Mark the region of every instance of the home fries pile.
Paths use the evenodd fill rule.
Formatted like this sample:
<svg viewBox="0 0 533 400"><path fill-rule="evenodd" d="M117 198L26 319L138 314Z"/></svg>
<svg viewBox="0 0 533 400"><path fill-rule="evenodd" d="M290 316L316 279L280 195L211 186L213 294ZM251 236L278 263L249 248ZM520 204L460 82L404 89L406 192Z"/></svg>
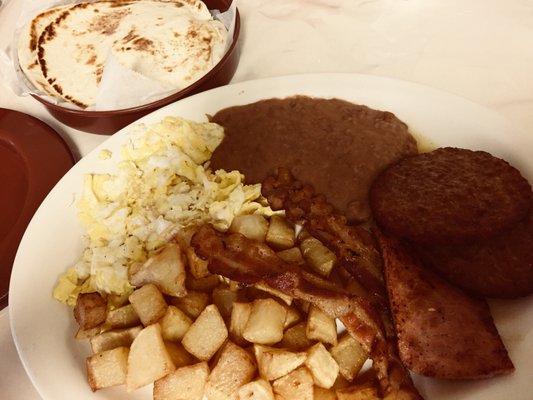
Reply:
<svg viewBox="0 0 533 400"><path fill-rule="evenodd" d="M86 247L80 260L61 277L54 291L55 299L74 307L74 315L79 327L76 340L89 340L93 353L86 360L88 384L93 391L124 384L129 392L153 383L153 399L181 399L185 400L218 399L264 400L285 399L378 399L378 388L373 376L357 376L369 355L354 338L346 333L338 336L336 320L311 303L294 298L263 283L243 284L209 272L207 262L196 254L190 239L201 226L211 225L219 232L227 232L267 246L282 260L293 265L303 265L318 276L328 277L337 261L335 255L318 240L285 219L282 213L274 213L261 196L261 185L244 185L240 172L209 171L208 160L223 138L223 128L213 123L196 123L176 118L167 118L160 123L138 131L122 149L122 159L115 174L92 174L85 177L83 196L78 203L80 220L86 229Z"/></svg>

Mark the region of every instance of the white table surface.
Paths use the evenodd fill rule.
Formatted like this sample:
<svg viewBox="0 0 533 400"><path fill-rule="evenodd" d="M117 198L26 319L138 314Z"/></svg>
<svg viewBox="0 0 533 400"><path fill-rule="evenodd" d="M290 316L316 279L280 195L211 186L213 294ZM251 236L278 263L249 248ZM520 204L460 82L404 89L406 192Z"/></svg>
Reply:
<svg viewBox="0 0 533 400"><path fill-rule="evenodd" d="M241 38L242 54L233 82L280 75L311 72L357 72L393 77L433 86L471 99L500 113L533 134L533 0L237 0L243 21ZM4 309L0 314L0 399L39 399L20 363L9 331L8 310ZM70 144L75 154L83 156L107 137L83 133L69 128L54 120L39 103L29 97L17 98L4 83L0 80L0 107L15 109L38 117L56 129ZM23 0L6 0L0 11L0 47L4 48L9 44L15 22L23 6Z"/></svg>

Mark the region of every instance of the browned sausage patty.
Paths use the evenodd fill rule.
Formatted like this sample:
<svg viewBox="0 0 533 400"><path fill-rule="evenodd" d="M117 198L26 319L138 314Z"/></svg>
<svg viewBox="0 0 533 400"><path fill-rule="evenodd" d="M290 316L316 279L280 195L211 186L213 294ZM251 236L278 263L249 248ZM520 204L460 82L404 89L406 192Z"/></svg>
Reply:
<svg viewBox="0 0 533 400"><path fill-rule="evenodd" d="M508 229L527 216L531 203L531 188L526 179L522 177L519 171L504 161L485 152L454 148L441 148L434 151L406 158L386 169L373 183L370 193L370 201L373 213L377 223L390 234L419 243L430 244L462 244L487 239Z"/></svg>
<svg viewBox="0 0 533 400"><path fill-rule="evenodd" d="M533 292L533 212L530 212L529 216L510 231L485 242L462 246L436 246L432 248L418 246L417 250L426 265L434 269L451 282L475 295L500 298L513 298L527 295Z"/></svg>

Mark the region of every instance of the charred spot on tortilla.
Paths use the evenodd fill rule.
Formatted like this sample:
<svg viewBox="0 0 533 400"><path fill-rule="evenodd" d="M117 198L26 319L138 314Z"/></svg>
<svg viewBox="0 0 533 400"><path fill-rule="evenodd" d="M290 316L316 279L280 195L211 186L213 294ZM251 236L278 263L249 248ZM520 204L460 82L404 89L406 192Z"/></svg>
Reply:
<svg viewBox="0 0 533 400"><path fill-rule="evenodd" d="M242 106L231 107L217 112L211 120L223 126L226 134L222 143L214 152L211 163L213 169L223 168L227 170L237 169L243 173L249 183L261 182L279 166L288 166L296 178L313 185L317 192L327 194L329 201L352 221L362 221L370 219L370 209L368 203L368 191L373 180L384 168L404 157L417 153L417 145L406 124L389 112L380 111L338 99L321 99L302 96L296 96L283 99L270 99Z"/></svg>
<svg viewBox="0 0 533 400"><path fill-rule="evenodd" d="M103 75L104 67L103 65L99 65L96 70L96 79L98 83L100 83Z"/></svg>
<svg viewBox="0 0 533 400"><path fill-rule="evenodd" d="M56 84L52 84L52 86L58 93L62 94L63 90L62 90L61 86L60 86ZM48 82L52 81L54 80L51 80Z"/></svg>
<svg viewBox="0 0 533 400"><path fill-rule="evenodd" d="M31 26L31 37L29 45L30 52L35 50L37 46L38 38L35 32L35 21L32 21Z"/></svg>
<svg viewBox="0 0 533 400"><path fill-rule="evenodd" d="M149 50L153 47L154 43L152 40L146 38L140 37L133 41L133 45L136 50L141 51L147 51Z"/></svg>
<svg viewBox="0 0 533 400"><path fill-rule="evenodd" d="M136 34L135 28L132 28L122 39L122 43L126 44L132 40L138 37L137 32Z"/></svg>
<svg viewBox="0 0 533 400"><path fill-rule="evenodd" d="M59 10L58 8L54 8L46 11L40 14L35 18L31 21L30 30L30 37L29 48L31 52L36 50L40 33L37 33L37 27L39 19L45 19L50 16L57 14Z"/></svg>
<svg viewBox="0 0 533 400"><path fill-rule="evenodd" d="M112 3L111 3L110 7L113 8L117 8L123 6L125 6L133 4L133 2L128 2L122 1L124 2Z"/></svg>
<svg viewBox="0 0 533 400"><path fill-rule="evenodd" d="M127 10L120 10L122 11L117 11L110 14L106 14L99 16L94 17L92 22L90 23L89 28L90 31L98 32L107 36L115 33L121 21L125 16L130 14L131 12ZM121 4L122 6L125 4Z"/></svg>
<svg viewBox="0 0 533 400"><path fill-rule="evenodd" d="M95 64L97 58L96 55L92 55L87 61L86 63L87 65L91 65Z"/></svg>

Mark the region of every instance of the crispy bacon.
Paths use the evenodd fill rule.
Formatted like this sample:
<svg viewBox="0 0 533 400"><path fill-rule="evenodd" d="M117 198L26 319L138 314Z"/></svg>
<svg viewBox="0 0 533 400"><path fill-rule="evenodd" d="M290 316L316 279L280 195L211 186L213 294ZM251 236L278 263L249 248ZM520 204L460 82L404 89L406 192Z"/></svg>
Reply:
<svg viewBox="0 0 533 400"><path fill-rule="evenodd" d="M336 253L341 268L358 281L370 295L365 297L374 307L373 315L379 314L384 339L378 343L376 347L387 347L387 349L374 350L378 353L391 353L397 360L397 340L390 313L382 269L382 258L374 237L369 231L360 226L349 225L345 216L337 212L332 205L328 203L324 195L315 193L314 188L308 184L304 184L293 177L289 169L280 167L275 175L266 178L262 185L262 193L267 199L274 210L285 210L287 218L294 223L304 226L307 231ZM394 374L401 375L407 372L403 366L394 373L389 375L395 379ZM379 369L386 365L374 362L374 368ZM383 369L382 374L388 376L389 372Z"/></svg>
<svg viewBox="0 0 533 400"><path fill-rule="evenodd" d="M387 305L386 291L382 274L382 260L373 237L370 232L359 226L348 225L345 217L334 210L323 195L315 193L312 185L305 185L295 179L287 168L279 168L276 176L270 176L262 183L262 193L267 199L274 210L285 210L287 218L293 223L303 225L307 231L336 253L340 266L346 270L369 292L373 301L380 307L386 309Z"/></svg>
<svg viewBox="0 0 533 400"><path fill-rule="evenodd" d="M299 266L284 262L267 245L250 240L239 234L218 233L210 226L201 226L192 238L191 243L196 253L202 258L209 261L208 268L211 272L245 284L263 283L295 298L307 301L320 308L330 316L341 320L350 334L359 341L369 353L380 382L382 393L387 399L417 400L422 398L413 386L409 373L405 369L398 357L395 343L387 340L380 316L376 312L371 302L362 297L351 296L343 289L309 272L302 270Z"/></svg>

